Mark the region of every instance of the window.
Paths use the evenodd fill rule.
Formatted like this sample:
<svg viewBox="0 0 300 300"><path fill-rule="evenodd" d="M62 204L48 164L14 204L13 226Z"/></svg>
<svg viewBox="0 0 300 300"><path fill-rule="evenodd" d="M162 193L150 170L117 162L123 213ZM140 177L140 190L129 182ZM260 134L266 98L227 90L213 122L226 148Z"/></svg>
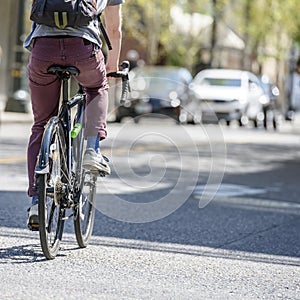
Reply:
<svg viewBox="0 0 300 300"><path fill-rule="evenodd" d="M201 82L199 83L202 85L218 86L235 87L240 87L241 85L241 80L239 79L221 78L203 78Z"/></svg>

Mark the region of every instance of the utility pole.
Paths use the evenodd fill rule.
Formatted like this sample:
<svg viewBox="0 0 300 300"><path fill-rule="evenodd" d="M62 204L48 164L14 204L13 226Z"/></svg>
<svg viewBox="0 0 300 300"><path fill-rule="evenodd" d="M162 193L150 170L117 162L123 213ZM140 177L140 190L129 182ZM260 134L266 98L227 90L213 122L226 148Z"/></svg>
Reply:
<svg viewBox="0 0 300 300"><path fill-rule="evenodd" d="M22 0L18 0L16 6L18 12L15 20L17 20L17 24L15 41L14 50L14 60L12 68L10 73L11 77L11 84L10 93L7 104L5 110L7 111L26 112L26 107L25 103L27 99L15 99L15 93L20 90L21 90L22 86L22 82L24 74L23 75L24 55L23 42L22 37L24 33L24 21L25 9L26 1ZM21 95L25 95L25 93L21 93Z"/></svg>
<svg viewBox="0 0 300 300"><path fill-rule="evenodd" d="M241 68L247 70L251 71L251 60L250 41L249 28L251 16L251 5L250 1L252 0L247 0L245 6L244 10L245 20L244 27L245 25L244 37L245 47L243 52L243 56L241 59Z"/></svg>
<svg viewBox="0 0 300 300"><path fill-rule="evenodd" d="M160 0L156 0L149 3L150 6L151 4L151 13L148 26L149 46L147 52L147 59L150 64L152 64L156 63L158 56L158 52L159 38L161 26L161 20L160 22L161 15L160 8L161 10Z"/></svg>
<svg viewBox="0 0 300 300"><path fill-rule="evenodd" d="M211 42L210 57L210 61L209 63L211 67L216 67L216 52L217 34L218 17L217 4L217 0L212 0L212 18L213 18L211 34Z"/></svg>
<svg viewBox="0 0 300 300"><path fill-rule="evenodd" d="M24 21L25 9L24 5L25 1L23 0L19 0L19 8L18 17L17 36L16 40L15 57L15 61L14 70L12 71L13 83L13 90L15 91L19 89L21 85L22 72L23 60L23 42L21 38L24 33Z"/></svg>

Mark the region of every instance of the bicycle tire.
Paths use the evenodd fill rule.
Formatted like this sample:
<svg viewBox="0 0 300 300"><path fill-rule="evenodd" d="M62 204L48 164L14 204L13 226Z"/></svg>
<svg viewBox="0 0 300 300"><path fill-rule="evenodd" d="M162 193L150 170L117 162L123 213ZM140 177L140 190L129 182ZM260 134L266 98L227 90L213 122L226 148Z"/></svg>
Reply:
<svg viewBox="0 0 300 300"><path fill-rule="evenodd" d="M38 174L37 179L38 197L39 201L38 205L39 223L39 233L42 250L46 258L50 260L55 258L58 252L63 233L65 213L65 209L61 204L60 199L62 192L61 193L62 188L68 179L67 163L66 158L66 145L62 125L59 123L50 128L50 138L44 146L49 155L49 171L45 174Z"/></svg>
<svg viewBox="0 0 300 300"><path fill-rule="evenodd" d="M84 149L84 126L82 128L76 137L72 139L72 169L75 175L75 185L74 189L77 190L75 197L74 218L74 229L77 242L79 247L83 248L87 247L90 238L92 234L94 224L95 212L96 183L97 177L93 174L86 172L82 169L82 164ZM83 114L78 112L74 118L73 127L77 122L82 123L83 121Z"/></svg>
<svg viewBox="0 0 300 300"><path fill-rule="evenodd" d="M96 186L97 177L93 174L86 172L82 172L82 181L79 199L78 203L75 210L74 219L74 226L76 239L79 247L84 249L88 244L93 231L95 215Z"/></svg>

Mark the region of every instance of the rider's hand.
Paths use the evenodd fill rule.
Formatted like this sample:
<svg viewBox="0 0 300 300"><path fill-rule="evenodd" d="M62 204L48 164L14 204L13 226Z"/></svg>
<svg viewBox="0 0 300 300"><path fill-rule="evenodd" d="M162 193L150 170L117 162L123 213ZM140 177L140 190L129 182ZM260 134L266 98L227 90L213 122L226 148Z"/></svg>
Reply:
<svg viewBox="0 0 300 300"><path fill-rule="evenodd" d="M110 73L114 73L118 71L118 67L116 66L111 67L107 65L106 67L106 71L107 77L111 77L109 75Z"/></svg>

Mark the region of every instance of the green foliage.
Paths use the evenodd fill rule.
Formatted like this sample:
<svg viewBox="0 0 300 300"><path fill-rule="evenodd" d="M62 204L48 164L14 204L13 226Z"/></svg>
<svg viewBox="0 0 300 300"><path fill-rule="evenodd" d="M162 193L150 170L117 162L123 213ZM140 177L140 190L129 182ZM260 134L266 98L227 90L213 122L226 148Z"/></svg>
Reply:
<svg viewBox="0 0 300 300"><path fill-rule="evenodd" d="M280 57L290 46L299 29L300 22L299 13L299 5L298 0L288 0L284 1L278 0L240 0L233 6L236 17L238 21L238 30L242 35L249 34L249 45L252 49L258 45L263 48L263 52L267 54L268 50L266 47L274 47L275 55ZM247 13L249 17L248 22L245 22L245 16ZM283 46L282 41L287 41Z"/></svg>
<svg viewBox="0 0 300 300"><path fill-rule="evenodd" d="M191 34L181 34L172 30L172 19L170 15L170 9L175 5L179 5L185 13L193 14L195 12L215 16L225 24L231 28L241 37L245 40L247 48L251 50L252 56L261 62L268 56L273 56L279 59L283 59L292 42L297 41L300 45L300 35L299 0L209 0L154 0L152 1L140 0L126 2L123 8L125 37L134 37L147 50L147 63L155 63L162 60L161 59L166 53L166 62L178 65L182 65L192 68L194 64L199 63L199 58L196 54L201 50L199 40L195 39Z"/></svg>
<svg viewBox="0 0 300 300"><path fill-rule="evenodd" d="M124 5L123 10L124 25L123 26L125 33L128 37L133 37L147 49L147 58L151 63L155 63L158 59L159 54L157 50L159 46L164 46L168 39L169 24L171 23L170 12L171 7L175 4L175 0L164 1L156 0L151 1L139 0L134 1L129 1Z"/></svg>

